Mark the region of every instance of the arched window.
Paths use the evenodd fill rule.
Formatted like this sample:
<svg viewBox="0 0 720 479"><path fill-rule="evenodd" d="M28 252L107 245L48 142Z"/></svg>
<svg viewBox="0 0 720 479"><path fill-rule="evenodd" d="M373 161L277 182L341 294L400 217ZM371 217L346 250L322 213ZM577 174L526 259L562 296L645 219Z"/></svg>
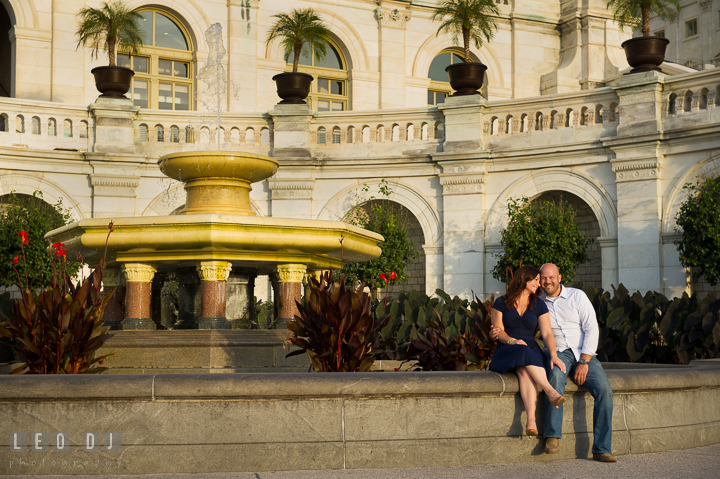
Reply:
<svg viewBox="0 0 720 479"><path fill-rule="evenodd" d="M668 114L672 115L676 113L676 105L677 95L673 93L669 96L668 103Z"/></svg>
<svg viewBox="0 0 720 479"><path fill-rule="evenodd" d="M521 117L519 126L520 132L527 132L528 130L528 115L526 114L522 114Z"/></svg>
<svg viewBox="0 0 720 479"><path fill-rule="evenodd" d="M1 114L0 115L0 132L7 132L8 130L8 118L7 114L3 113Z"/></svg>
<svg viewBox="0 0 720 479"><path fill-rule="evenodd" d="M194 131L193 127L189 126L188 125L185 129L185 143L190 143L190 144L194 143Z"/></svg>
<svg viewBox="0 0 720 479"><path fill-rule="evenodd" d="M40 118L36 116L34 116L31 121L32 123L32 134L35 135L40 135L41 133L41 125Z"/></svg>
<svg viewBox="0 0 720 479"><path fill-rule="evenodd" d="M13 50L14 50L8 34L14 26L10 16L4 7L10 3L6 2L0 2L0 97L10 97L12 94L12 84L13 80L11 72L13 71L12 64L14 55ZM6 129L1 131L8 131L7 126Z"/></svg>
<svg viewBox="0 0 720 479"><path fill-rule="evenodd" d="M348 144L352 144L354 142L355 132L355 128L354 126L350 126L347 130L347 142Z"/></svg>
<svg viewBox="0 0 720 479"><path fill-rule="evenodd" d="M428 139L428 134L429 126L427 123L423 123L421 129L421 135L420 139L423 141L427 141Z"/></svg>
<svg viewBox="0 0 720 479"><path fill-rule="evenodd" d="M171 142L175 143L179 143L180 141L179 129L177 126L173 125L172 127L171 125Z"/></svg>
<svg viewBox="0 0 720 479"><path fill-rule="evenodd" d="M335 144L340 144L341 140L341 131L339 127L334 127L332 131L332 143Z"/></svg>
<svg viewBox="0 0 720 479"><path fill-rule="evenodd" d="M704 87L701 91L699 99L699 109L703 110L708 108L707 107L708 95L708 90Z"/></svg>
<svg viewBox="0 0 720 479"><path fill-rule="evenodd" d="M70 119L66 119L63 123L63 137L68 138L74 137L73 136L73 127L72 122Z"/></svg>
<svg viewBox="0 0 720 479"><path fill-rule="evenodd" d="M432 106L444 103L447 96L451 95L453 91L450 85L447 73L444 69L449 65L463 62L463 54L461 50L454 48L444 50L433 59L429 69L428 76L431 80L428 92L428 106Z"/></svg>
<svg viewBox="0 0 720 479"><path fill-rule="evenodd" d="M230 140L233 145L239 145L240 143L240 132L238 128L235 127L231 129L230 136Z"/></svg>
<svg viewBox="0 0 720 479"><path fill-rule="evenodd" d="M246 129L245 138L245 144L253 146L255 143L255 132L253 128L248 128Z"/></svg>
<svg viewBox="0 0 720 479"><path fill-rule="evenodd" d="M370 142L370 127L368 126L364 126L362 130L362 141L363 143L367 143Z"/></svg>
<svg viewBox="0 0 720 479"><path fill-rule="evenodd" d="M148 126L144 124L141 124L138 129L138 139L141 141L148 141Z"/></svg>
<svg viewBox="0 0 720 479"><path fill-rule="evenodd" d="M48 136L56 137L57 133L57 124L55 119L51 117L48 121ZM0 129L1 132L3 130L1 129Z"/></svg>
<svg viewBox="0 0 720 479"><path fill-rule="evenodd" d="M588 121L588 108L586 107L582 107L579 119L579 122L581 126L586 126Z"/></svg>
<svg viewBox="0 0 720 479"><path fill-rule="evenodd" d="M142 19L140 23L144 38L144 45L139 47L136 55L118 55L118 65L130 68L135 71L130 94L135 105L144 108L171 110L193 110L192 100L193 96L193 47L189 35L178 18L167 12L154 10L139 10Z"/></svg>
<svg viewBox="0 0 720 479"><path fill-rule="evenodd" d="M379 125L377 128L376 133L376 142L384 142L384 127L383 125Z"/></svg>
<svg viewBox="0 0 720 479"><path fill-rule="evenodd" d="M332 41L325 57L321 60L317 60L309 45L304 46L300 56L298 72L311 74L314 78L307 101L309 106L317 111L345 111L349 109L348 98L348 63L342 53L342 49ZM288 63L285 71L292 71L293 54L291 53L284 58Z"/></svg>
<svg viewBox="0 0 720 479"><path fill-rule="evenodd" d="M22 115L18 115L17 114L15 123L16 133L25 133L25 125L24 118Z"/></svg>
<svg viewBox="0 0 720 479"><path fill-rule="evenodd" d="M320 128L318 129L317 134L317 143L320 144L326 144L326 132L325 128Z"/></svg>
<svg viewBox="0 0 720 479"><path fill-rule="evenodd" d="M565 118L565 127L569 127L573 126L574 122L574 117L575 113L572 109L568 108L566 111Z"/></svg>
<svg viewBox="0 0 720 479"><path fill-rule="evenodd" d="M392 128L392 136L391 141L396 142L400 140L400 129L399 125L395 124Z"/></svg>
<svg viewBox="0 0 720 479"><path fill-rule="evenodd" d="M162 125L157 125L156 128L156 136L157 134L156 141L159 142L164 142L164 129Z"/></svg>
<svg viewBox="0 0 720 479"><path fill-rule="evenodd" d="M540 131L541 131L543 127L542 122L543 124L543 115L541 112L537 112L535 116L535 130Z"/></svg>
<svg viewBox="0 0 720 479"><path fill-rule="evenodd" d="M86 121L82 120L81 122L80 120L79 131L79 137L82 138L88 138L88 124Z"/></svg>
<svg viewBox="0 0 720 479"><path fill-rule="evenodd" d="M490 135L498 135L499 121L497 117L492 117L490 123Z"/></svg>
<svg viewBox="0 0 720 479"><path fill-rule="evenodd" d="M558 127L557 122L558 117L557 119L558 113L554 110L550 112L549 117L550 120L549 129L555 129Z"/></svg>
<svg viewBox="0 0 720 479"><path fill-rule="evenodd" d="M513 116L511 115L507 115L507 116L504 123L505 123L505 133L509 135L512 134L512 130Z"/></svg>
<svg viewBox="0 0 720 479"><path fill-rule="evenodd" d="M618 104L613 102L614 103L611 103L609 112L610 116L609 121L614 122L619 121L619 109Z"/></svg>
<svg viewBox="0 0 720 479"><path fill-rule="evenodd" d="M269 145L270 143L270 130L267 128L262 128L260 134L260 144L263 145Z"/></svg>

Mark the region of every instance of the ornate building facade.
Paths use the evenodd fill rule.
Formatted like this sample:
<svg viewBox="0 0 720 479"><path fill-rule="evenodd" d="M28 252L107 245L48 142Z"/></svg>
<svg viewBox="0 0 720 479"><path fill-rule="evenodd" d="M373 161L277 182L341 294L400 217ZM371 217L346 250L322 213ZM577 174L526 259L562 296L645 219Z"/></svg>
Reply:
<svg viewBox="0 0 720 479"><path fill-rule="evenodd" d="M408 211L409 224L421 255L413 267L409 286L432 293L437 287L462 296L503 292L505 286L491 277L510 198L563 196L575 205L583 231L595 238L590 262L580 268L578 280L608 289L621 282L630 289L662 291L669 296L706 287L689 279L673 243L678 237L674 218L684 197L683 185L702 176L720 177L720 70L622 75L628 67L620 43L631 34L619 32L602 0L501 2L496 38L471 54L489 67L482 97L454 97L442 71L457 58L457 49L430 19L436 1L350 0L339 1L265 0L129 1L143 16L146 43L136 55L118 58L136 71L128 102L99 103L90 69L101 64L75 45L76 13L85 5L100 5L94 1L0 0L0 26L9 36L0 36L0 105L0 194L42 192L49 203L61 198L75 218L166 215L178 210L185 202L183 186L161 175L156 160L165 153L203 149L236 149L273 156L281 162L276 176L253 187L253 209L262 215L303 219L344 219L352 208L366 201L383 179L391 183L392 200ZM322 62L304 56L301 69L315 76L308 107L279 105L272 76L290 68L278 44L265 45L264 38L275 13L308 6L315 8L332 29L333 49Z"/></svg>

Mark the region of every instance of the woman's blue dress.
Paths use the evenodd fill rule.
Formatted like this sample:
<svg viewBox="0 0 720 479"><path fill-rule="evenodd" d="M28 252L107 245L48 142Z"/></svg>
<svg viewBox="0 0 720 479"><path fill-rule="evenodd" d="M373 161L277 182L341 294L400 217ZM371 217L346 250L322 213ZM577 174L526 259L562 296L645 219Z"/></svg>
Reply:
<svg viewBox="0 0 720 479"><path fill-rule="evenodd" d="M504 297L498 297L492 308L502 313L502 319L505 332L512 338L524 340L527 345L510 344L498 343L494 352L489 370L500 373L504 373L509 369L518 366L531 366L546 367L546 360L545 356L534 338L538 327L538 317L548 312L545 302L537 297L532 305L529 305L521 318L515 308L510 309L506 308Z"/></svg>

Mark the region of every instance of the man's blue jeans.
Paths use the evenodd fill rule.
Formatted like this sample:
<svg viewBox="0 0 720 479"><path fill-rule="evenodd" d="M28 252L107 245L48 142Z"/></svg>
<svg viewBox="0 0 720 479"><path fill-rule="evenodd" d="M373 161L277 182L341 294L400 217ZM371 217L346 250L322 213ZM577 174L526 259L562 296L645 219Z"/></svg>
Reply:
<svg viewBox="0 0 720 479"><path fill-rule="evenodd" d="M613 393L606 375L599 361L594 357L590 360L587 377L583 385L594 398L593 423L593 431L594 439L591 453L611 453L613 401ZM558 352L558 358L566 364L566 373L564 373L555 365L552 370L548 369L547 373L549 382L559 393L564 395L568 375L573 376L578 363L571 349ZM563 406L557 409L549 402L546 395L544 407L544 437L562 438ZM546 350L547 357L549 362L549 354Z"/></svg>

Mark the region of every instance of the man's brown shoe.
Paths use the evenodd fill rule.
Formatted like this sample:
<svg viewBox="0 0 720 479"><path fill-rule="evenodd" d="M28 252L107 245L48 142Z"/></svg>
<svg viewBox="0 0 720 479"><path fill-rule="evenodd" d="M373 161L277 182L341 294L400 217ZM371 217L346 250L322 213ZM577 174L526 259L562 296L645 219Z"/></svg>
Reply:
<svg viewBox="0 0 720 479"><path fill-rule="evenodd" d="M548 454L555 454L559 453L559 438L549 437L550 438L546 438L544 452Z"/></svg>
<svg viewBox="0 0 720 479"><path fill-rule="evenodd" d="M614 455L607 453L593 453L593 460L601 462L610 463L618 462L617 461ZM546 447L546 453L547 451L547 445Z"/></svg>

